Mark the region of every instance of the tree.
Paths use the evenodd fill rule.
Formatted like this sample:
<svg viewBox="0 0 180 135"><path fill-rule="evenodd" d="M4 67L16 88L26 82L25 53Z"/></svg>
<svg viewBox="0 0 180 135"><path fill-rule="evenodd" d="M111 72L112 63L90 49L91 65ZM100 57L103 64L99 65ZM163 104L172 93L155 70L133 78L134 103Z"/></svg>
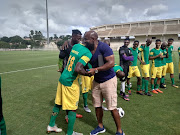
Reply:
<svg viewBox="0 0 180 135"><path fill-rule="evenodd" d="M10 42L13 43L17 43L22 44L20 43L24 40L19 36L18 35L11 37L11 38Z"/></svg>
<svg viewBox="0 0 180 135"><path fill-rule="evenodd" d="M10 47L9 43L2 41L0 41L0 48L10 48Z"/></svg>
<svg viewBox="0 0 180 135"><path fill-rule="evenodd" d="M34 35L34 31L32 29L30 32L30 35L34 36L32 35Z"/></svg>
<svg viewBox="0 0 180 135"><path fill-rule="evenodd" d="M1 41L7 42L7 44L10 40L11 39L5 36L4 35L1 39Z"/></svg>
<svg viewBox="0 0 180 135"><path fill-rule="evenodd" d="M54 39L58 39L57 34L54 34Z"/></svg>

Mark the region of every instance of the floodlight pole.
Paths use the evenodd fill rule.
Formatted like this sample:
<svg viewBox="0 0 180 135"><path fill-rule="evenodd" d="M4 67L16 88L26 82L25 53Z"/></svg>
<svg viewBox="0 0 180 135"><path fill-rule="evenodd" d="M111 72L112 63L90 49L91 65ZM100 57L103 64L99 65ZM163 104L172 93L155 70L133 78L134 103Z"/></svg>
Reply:
<svg viewBox="0 0 180 135"><path fill-rule="evenodd" d="M46 13L47 25L47 43L49 46L49 33L48 20L48 4L47 0L46 1Z"/></svg>

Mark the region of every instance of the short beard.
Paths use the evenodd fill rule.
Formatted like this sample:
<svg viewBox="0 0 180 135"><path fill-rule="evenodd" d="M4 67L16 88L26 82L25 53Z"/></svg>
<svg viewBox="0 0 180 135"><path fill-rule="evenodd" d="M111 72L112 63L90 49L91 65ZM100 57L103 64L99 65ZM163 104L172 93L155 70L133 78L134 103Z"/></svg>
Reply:
<svg viewBox="0 0 180 135"><path fill-rule="evenodd" d="M95 50L94 49L94 44L85 43L87 44L85 46L91 51Z"/></svg>

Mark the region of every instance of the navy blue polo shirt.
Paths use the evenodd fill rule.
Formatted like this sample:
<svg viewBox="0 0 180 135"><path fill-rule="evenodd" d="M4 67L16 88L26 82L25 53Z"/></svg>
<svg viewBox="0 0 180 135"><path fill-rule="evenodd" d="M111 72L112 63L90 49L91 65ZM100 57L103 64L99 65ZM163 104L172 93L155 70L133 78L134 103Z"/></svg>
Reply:
<svg viewBox="0 0 180 135"><path fill-rule="evenodd" d="M102 55L103 60L104 64L108 61L105 60L105 56L106 57L113 55L114 55L112 50L107 44L100 41L99 42L95 52L92 57L90 61L90 65L91 64L93 68L96 68L100 66L98 60L99 55ZM110 68L109 70L104 71L100 71L94 75L94 80L99 83L102 83L112 78L116 75L113 69L114 68Z"/></svg>

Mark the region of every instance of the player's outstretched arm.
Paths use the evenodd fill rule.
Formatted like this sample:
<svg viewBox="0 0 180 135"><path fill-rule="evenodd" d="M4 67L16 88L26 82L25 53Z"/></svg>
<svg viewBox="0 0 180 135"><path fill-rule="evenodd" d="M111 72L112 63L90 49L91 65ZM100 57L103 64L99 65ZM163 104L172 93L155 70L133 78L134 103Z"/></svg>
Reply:
<svg viewBox="0 0 180 135"><path fill-rule="evenodd" d="M86 76L91 76L86 70L85 72L84 65L81 63L79 62L76 64L75 71L76 72L79 74Z"/></svg>

